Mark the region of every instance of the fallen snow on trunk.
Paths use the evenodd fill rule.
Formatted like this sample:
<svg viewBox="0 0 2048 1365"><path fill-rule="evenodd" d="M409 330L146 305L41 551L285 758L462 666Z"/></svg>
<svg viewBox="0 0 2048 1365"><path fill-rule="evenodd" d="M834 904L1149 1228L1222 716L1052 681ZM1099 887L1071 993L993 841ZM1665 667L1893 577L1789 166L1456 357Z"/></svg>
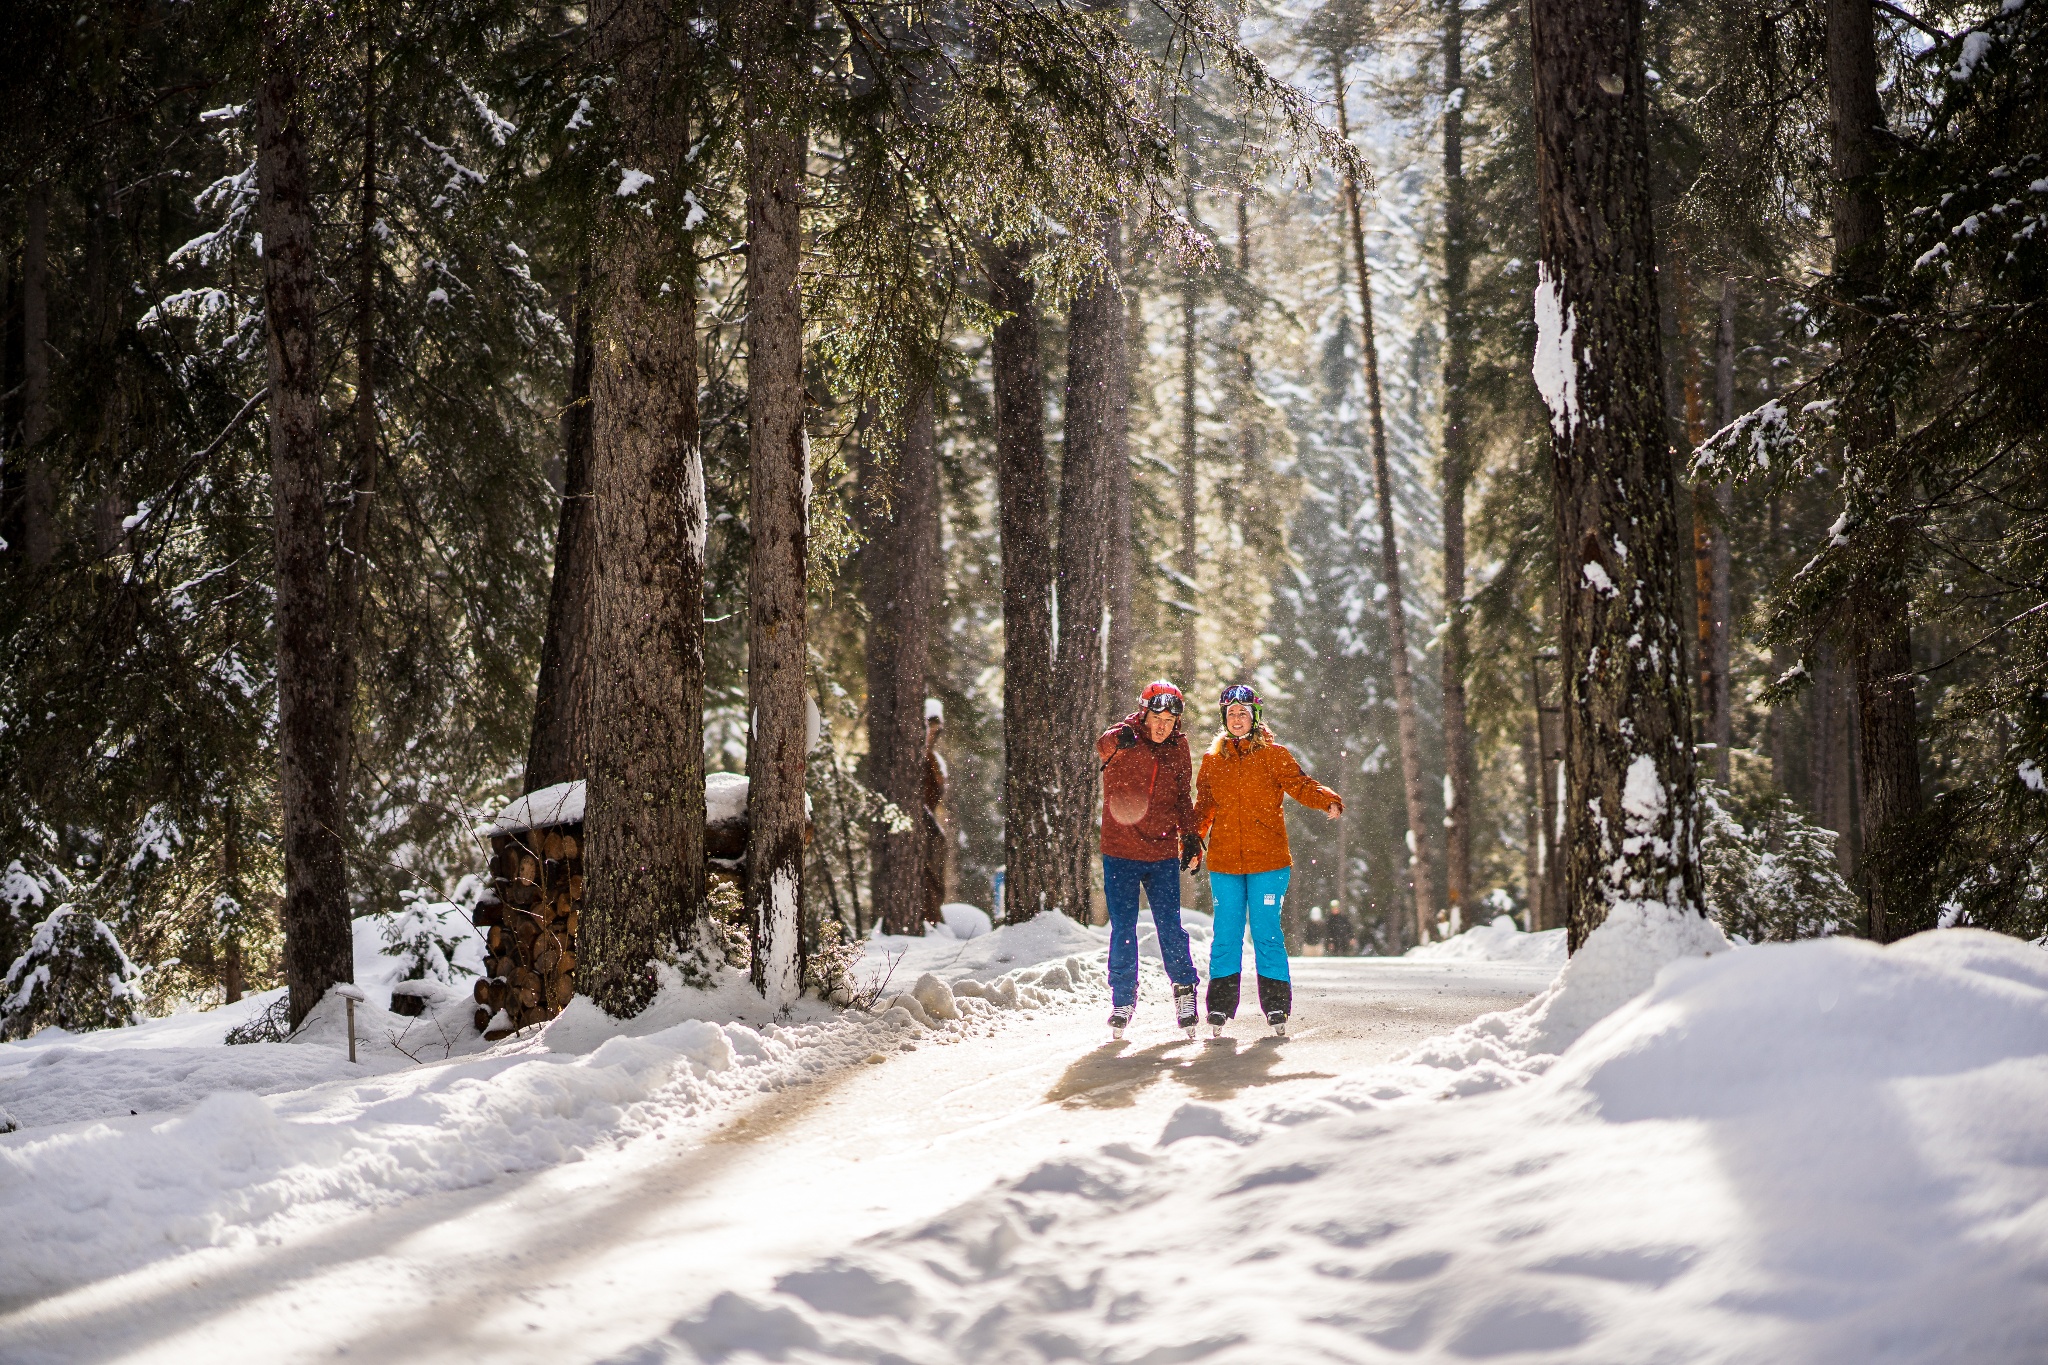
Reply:
<svg viewBox="0 0 2048 1365"><path fill-rule="evenodd" d="M1666 961L1646 992L1597 1023L1585 1017L1659 951L1685 939L1684 927L1609 921L1545 997L1464 1030L1466 1044L1423 1048L1404 1065L1348 1079L1315 1104L1250 1114L1190 1103L1157 1138L1054 1159L927 1224L781 1277L772 1295L727 1294L627 1357L637 1361L799 1360L1364 1361L1538 1356L1573 1361L2023 1362L2048 1357L2048 954L1974 929L1938 931L1889 947L1833 938ZM1450 1104L1417 1101L1460 1092L1448 1079L1490 1070L1503 1092ZM1517 1049L1551 1041L1572 1045L1558 1058Z"/></svg>
<svg viewBox="0 0 2048 1365"><path fill-rule="evenodd" d="M419 1065L390 1044L389 1033L435 1021L399 1018L370 1001L356 1007L361 1064L348 1064L343 1000L330 994L290 1043L221 1046L224 1029L255 1004L48 1044L0 1046L0 1108L12 1109L22 1131L0 1135L0 1218L10 1253L0 1259L0 1300L38 1297L188 1250L272 1241L430 1192L470 1187L657 1136L697 1134L738 1101L925 1044L954 1044L1044 1007L1072 1007L1106 995L1099 938L1084 927L1047 924L997 931L951 949L987 945L977 983L902 978L873 1014L802 1001L778 1019L740 973L724 971L711 989L692 988L666 966L657 998L634 1020L612 1020L580 996L551 1024L487 1046L468 1030L460 1042L471 1053Z"/></svg>

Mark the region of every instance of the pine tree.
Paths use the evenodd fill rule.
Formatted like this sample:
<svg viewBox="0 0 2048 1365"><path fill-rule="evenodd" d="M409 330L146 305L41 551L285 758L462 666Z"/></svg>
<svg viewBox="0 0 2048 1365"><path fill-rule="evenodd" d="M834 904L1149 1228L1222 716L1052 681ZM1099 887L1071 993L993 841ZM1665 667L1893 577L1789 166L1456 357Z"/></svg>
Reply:
<svg viewBox="0 0 2048 1365"><path fill-rule="evenodd" d="M702 741L704 478L698 449L696 291L689 225L690 138L696 53L687 28L656 0L622 0L592 14L593 42L616 73L610 117L616 130L619 178L599 221L593 275L590 480L596 548L585 861L586 901L578 938L578 988L614 1016L637 1015L655 995L652 961L681 943L701 916L705 887Z"/></svg>
<svg viewBox="0 0 2048 1365"><path fill-rule="evenodd" d="M1657 902L1680 914L1699 914L1690 693L1681 629L1671 612L1680 565L1674 468L1663 425L1654 227L1648 179L1640 7L1632 0L1538 0L1530 9L1543 254L1535 302L1538 331L1535 376L1551 413L1559 559L1570 853L1569 940L1575 949L1617 907Z"/></svg>

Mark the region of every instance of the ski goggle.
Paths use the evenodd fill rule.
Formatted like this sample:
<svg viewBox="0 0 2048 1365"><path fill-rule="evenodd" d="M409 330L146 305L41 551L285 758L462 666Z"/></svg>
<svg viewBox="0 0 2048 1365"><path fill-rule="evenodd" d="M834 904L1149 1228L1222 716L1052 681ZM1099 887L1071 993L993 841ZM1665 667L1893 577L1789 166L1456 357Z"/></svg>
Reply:
<svg viewBox="0 0 2048 1365"><path fill-rule="evenodd" d="M1229 686L1221 693L1220 704L1226 708L1235 704L1242 704L1248 706L1255 706L1259 704L1259 697L1251 687L1242 684Z"/></svg>
<svg viewBox="0 0 2048 1365"><path fill-rule="evenodd" d="M1141 703L1144 709L1153 712L1165 712L1176 717L1182 716L1184 708L1184 700L1180 694L1162 692L1146 698Z"/></svg>

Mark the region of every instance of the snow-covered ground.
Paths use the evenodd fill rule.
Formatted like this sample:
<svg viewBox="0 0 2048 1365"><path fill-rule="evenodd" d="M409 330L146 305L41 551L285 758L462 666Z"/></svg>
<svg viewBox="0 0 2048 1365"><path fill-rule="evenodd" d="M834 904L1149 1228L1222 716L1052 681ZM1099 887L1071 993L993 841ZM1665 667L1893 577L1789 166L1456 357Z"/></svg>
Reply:
<svg viewBox="0 0 2048 1365"><path fill-rule="evenodd" d="M823 1009L771 1025L742 981L705 993L672 981L648 1013L623 1027L580 1004L545 1029L423 1065L382 1054L332 1080L333 1036L268 1047L320 1055L302 1088L237 1089L184 1054L251 1052L207 1042L200 1015L84 1038L0 1047L0 1101L27 1124L0 1146L0 1360L377 1357L506 1361L1423 1359L2035 1361L2048 1348L2048 955L1978 931L1942 931L1887 948L1840 940L1729 950L1714 929L1643 914L1603 929L1546 991L1547 965L1479 955L1299 962L1296 1037L1187 1043L1166 1025L1163 977L1150 961L1133 1039L1104 1042L1103 933L1053 917L968 938L878 939L868 946L879 1017ZM87 1055L122 1058L165 1111L64 1119L39 1071L91 1076Z"/></svg>
<svg viewBox="0 0 2048 1365"><path fill-rule="evenodd" d="M1523 962L1561 968L1567 959L1566 930L1559 929L1524 934L1510 916L1500 915L1487 924L1478 925L1447 940L1419 945L1404 955L1415 960L1446 961Z"/></svg>

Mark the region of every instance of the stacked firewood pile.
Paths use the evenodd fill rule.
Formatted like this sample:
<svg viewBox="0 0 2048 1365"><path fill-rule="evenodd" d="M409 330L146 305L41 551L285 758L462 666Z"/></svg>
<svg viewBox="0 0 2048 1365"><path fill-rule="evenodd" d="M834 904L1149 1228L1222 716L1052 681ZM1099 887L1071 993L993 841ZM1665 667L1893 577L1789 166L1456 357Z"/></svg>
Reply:
<svg viewBox="0 0 2048 1365"><path fill-rule="evenodd" d="M583 843L584 782L575 781L544 788L514 800L482 834L489 837L491 890L478 904L473 921L486 936L486 973L475 985L475 1026L491 1040L554 1017L574 996L578 921L584 890ZM707 775L705 845L708 877L713 886L726 881L744 890L744 863L748 834L746 816L747 780L743 774L716 772Z"/></svg>
<svg viewBox="0 0 2048 1365"><path fill-rule="evenodd" d="M514 1030L555 1017L574 995L578 920L584 886L581 820L553 827L492 834L490 870L493 890L476 906L475 921L486 937L486 975L475 984L475 1026L489 1038L500 1038Z"/></svg>

